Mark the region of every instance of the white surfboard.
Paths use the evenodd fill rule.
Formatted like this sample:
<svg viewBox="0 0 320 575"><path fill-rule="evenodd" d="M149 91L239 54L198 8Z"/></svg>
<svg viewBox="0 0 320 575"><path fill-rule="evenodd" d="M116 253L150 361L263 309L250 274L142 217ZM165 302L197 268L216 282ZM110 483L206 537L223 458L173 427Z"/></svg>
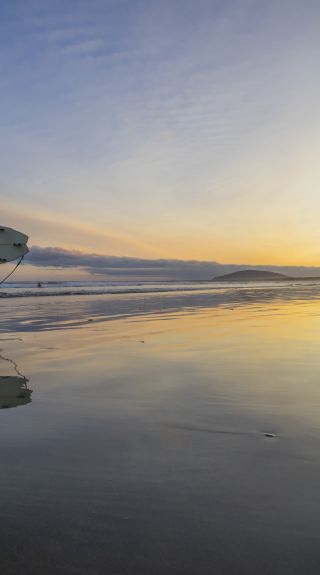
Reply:
<svg viewBox="0 0 320 575"><path fill-rule="evenodd" d="M28 236L11 228L0 226L0 263L4 263L12 261L21 257L29 251L27 246Z"/></svg>

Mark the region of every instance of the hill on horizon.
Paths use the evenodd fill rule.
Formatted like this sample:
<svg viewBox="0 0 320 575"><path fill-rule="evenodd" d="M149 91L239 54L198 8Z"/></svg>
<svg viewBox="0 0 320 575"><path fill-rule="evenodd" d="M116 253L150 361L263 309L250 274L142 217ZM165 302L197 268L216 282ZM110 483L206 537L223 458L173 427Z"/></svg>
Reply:
<svg viewBox="0 0 320 575"><path fill-rule="evenodd" d="M210 281L253 281L276 280L289 280L294 279L289 276L280 273L268 271L258 270L244 270L240 271L234 272L227 274L215 277Z"/></svg>

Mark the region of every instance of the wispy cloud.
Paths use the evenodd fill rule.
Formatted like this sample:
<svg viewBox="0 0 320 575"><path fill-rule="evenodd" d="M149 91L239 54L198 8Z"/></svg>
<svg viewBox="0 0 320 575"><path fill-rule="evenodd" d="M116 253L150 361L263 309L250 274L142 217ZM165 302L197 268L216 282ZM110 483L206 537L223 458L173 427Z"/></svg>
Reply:
<svg viewBox="0 0 320 575"><path fill-rule="evenodd" d="M65 45L65 52L71 54L82 56L84 56L92 54L96 54L104 50L105 45L104 40L98 38L96 39L90 39L80 42L73 43Z"/></svg>

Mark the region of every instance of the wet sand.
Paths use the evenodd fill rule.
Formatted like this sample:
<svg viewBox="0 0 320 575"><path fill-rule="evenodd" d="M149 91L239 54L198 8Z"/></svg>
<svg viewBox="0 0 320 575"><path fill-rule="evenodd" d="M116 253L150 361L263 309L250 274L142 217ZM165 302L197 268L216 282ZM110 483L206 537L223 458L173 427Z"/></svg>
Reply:
<svg viewBox="0 0 320 575"><path fill-rule="evenodd" d="M158 296L51 298L1 301L0 372L8 400L8 385L13 377L11 404L0 410L1 503L0 543L2 572L6 575L80 574L153 575L175 574L232 575L245 574L318 575L320 560L318 525L319 521L320 300L317 291L257 292L246 297L235 290L234 297L214 299L212 295ZM24 401L20 394L24 382L30 392Z"/></svg>

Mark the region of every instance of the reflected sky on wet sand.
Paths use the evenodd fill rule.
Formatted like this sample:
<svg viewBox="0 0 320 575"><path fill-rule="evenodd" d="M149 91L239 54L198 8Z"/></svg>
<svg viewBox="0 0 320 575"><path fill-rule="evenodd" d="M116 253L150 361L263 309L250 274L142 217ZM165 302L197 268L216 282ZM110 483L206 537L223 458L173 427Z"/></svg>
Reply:
<svg viewBox="0 0 320 575"><path fill-rule="evenodd" d="M4 574L150 574L213 575L245 574L316 575L320 559L318 525L320 506L318 491L320 426L319 421L320 393L320 302L316 299L279 299L234 305L175 310L168 314L150 313L106 321L86 321L76 329L56 329L16 331L7 327L0 335L1 355L14 361L32 389L31 403L0 411L1 562ZM1 378L17 377L12 363L0 358ZM31 318L38 304L30 301L17 311L17 317ZM68 298L70 313L79 304Z"/></svg>

